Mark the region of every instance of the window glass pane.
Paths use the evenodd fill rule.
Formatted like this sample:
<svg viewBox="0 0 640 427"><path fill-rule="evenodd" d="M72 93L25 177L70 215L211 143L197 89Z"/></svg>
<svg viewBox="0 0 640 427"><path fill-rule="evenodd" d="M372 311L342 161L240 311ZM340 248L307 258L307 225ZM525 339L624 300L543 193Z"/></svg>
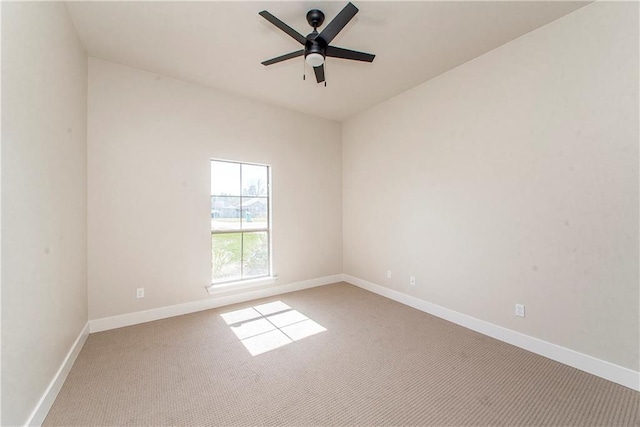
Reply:
<svg viewBox="0 0 640 427"><path fill-rule="evenodd" d="M247 196L261 196L266 197L268 193L267 185L268 169L266 166L252 165L242 164L242 195Z"/></svg>
<svg viewBox="0 0 640 427"><path fill-rule="evenodd" d="M246 232L242 234L244 238L243 247L243 255L244 267L243 276L244 278L260 276L265 276L269 274L269 253L268 232Z"/></svg>
<svg viewBox="0 0 640 427"><path fill-rule="evenodd" d="M211 195L239 196L241 195L240 178L240 169L241 165L239 163L235 163L219 161L211 161Z"/></svg>
<svg viewBox="0 0 640 427"><path fill-rule="evenodd" d="M260 229L268 229L268 198L264 197L242 197L242 226L243 230Z"/></svg>
<svg viewBox="0 0 640 427"><path fill-rule="evenodd" d="M212 272L213 282L223 282L241 278L242 246L242 233L232 233L212 234Z"/></svg>
<svg viewBox="0 0 640 427"><path fill-rule="evenodd" d="M211 196L211 230L240 230L241 226L241 197L217 196Z"/></svg>

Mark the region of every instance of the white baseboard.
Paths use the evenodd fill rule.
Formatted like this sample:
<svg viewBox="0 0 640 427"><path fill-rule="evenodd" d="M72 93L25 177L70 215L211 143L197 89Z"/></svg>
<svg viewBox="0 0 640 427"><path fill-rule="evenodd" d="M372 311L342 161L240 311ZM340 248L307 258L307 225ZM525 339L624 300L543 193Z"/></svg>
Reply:
<svg viewBox="0 0 640 427"><path fill-rule="evenodd" d="M640 392L640 373L624 367L539 339L475 318L400 292L345 274L342 280L354 285L422 311L480 333L578 369Z"/></svg>
<svg viewBox="0 0 640 427"><path fill-rule="evenodd" d="M60 367L54 377L27 420L25 426L39 426L43 423L57 396L69 372L89 335L89 323L87 323L82 330L70 349Z"/></svg>
<svg viewBox="0 0 640 427"><path fill-rule="evenodd" d="M282 285L275 285L253 290L244 290L240 292L229 292L217 294L212 298L170 306L99 319L90 320L90 332L93 333L147 322L219 307L305 289L343 281L343 275L339 274Z"/></svg>

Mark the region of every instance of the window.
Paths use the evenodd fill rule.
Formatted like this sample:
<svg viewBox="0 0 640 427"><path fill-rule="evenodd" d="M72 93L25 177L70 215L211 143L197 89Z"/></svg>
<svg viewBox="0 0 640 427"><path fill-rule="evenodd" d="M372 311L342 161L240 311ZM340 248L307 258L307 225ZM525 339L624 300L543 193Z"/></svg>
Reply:
<svg viewBox="0 0 640 427"><path fill-rule="evenodd" d="M211 160L211 231L212 253L212 285L258 278L270 276L270 188L269 183L270 173L269 166L226 161Z"/></svg>

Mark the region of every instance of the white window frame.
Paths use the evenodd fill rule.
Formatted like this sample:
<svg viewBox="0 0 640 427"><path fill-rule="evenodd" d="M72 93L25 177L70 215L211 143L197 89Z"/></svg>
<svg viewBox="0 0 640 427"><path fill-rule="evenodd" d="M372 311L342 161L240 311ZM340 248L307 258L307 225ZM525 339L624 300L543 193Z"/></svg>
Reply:
<svg viewBox="0 0 640 427"><path fill-rule="evenodd" d="M273 275L272 236L273 231L272 224L272 174L271 165L241 161L211 158L209 163L211 171L212 161L238 164L242 165L267 167L267 181L266 185L267 189L267 228L262 228L246 230L225 230L219 231L211 230L211 235L216 234L266 232L268 239L268 273L262 276L242 278L242 271L244 267L244 260L241 259L241 278L235 278L231 280L223 282L213 282L213 270L211 279L212 283L206 288L209 294L213 294L224 293L231 289L245 289L275 283L277 277ZM242 184L242 166L240 169L240 184ZM239 195L241 205L242 207L242 198L247 196Z"/></svg>

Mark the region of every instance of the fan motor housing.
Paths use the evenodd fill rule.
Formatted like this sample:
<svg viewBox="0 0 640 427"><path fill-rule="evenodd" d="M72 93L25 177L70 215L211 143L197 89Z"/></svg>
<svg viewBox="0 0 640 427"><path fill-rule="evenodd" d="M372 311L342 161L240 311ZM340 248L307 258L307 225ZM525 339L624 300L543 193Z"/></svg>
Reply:
<svg viewBox="0 0 640 427"><path fill-rule="evenodd" d="M304 55L305 59L309 54L316 53L320 54L324 57L326 57L326 49L327 45L322 38L315 37L319 34L316 32L307 35L307 40L305 44Z"/></svg>

